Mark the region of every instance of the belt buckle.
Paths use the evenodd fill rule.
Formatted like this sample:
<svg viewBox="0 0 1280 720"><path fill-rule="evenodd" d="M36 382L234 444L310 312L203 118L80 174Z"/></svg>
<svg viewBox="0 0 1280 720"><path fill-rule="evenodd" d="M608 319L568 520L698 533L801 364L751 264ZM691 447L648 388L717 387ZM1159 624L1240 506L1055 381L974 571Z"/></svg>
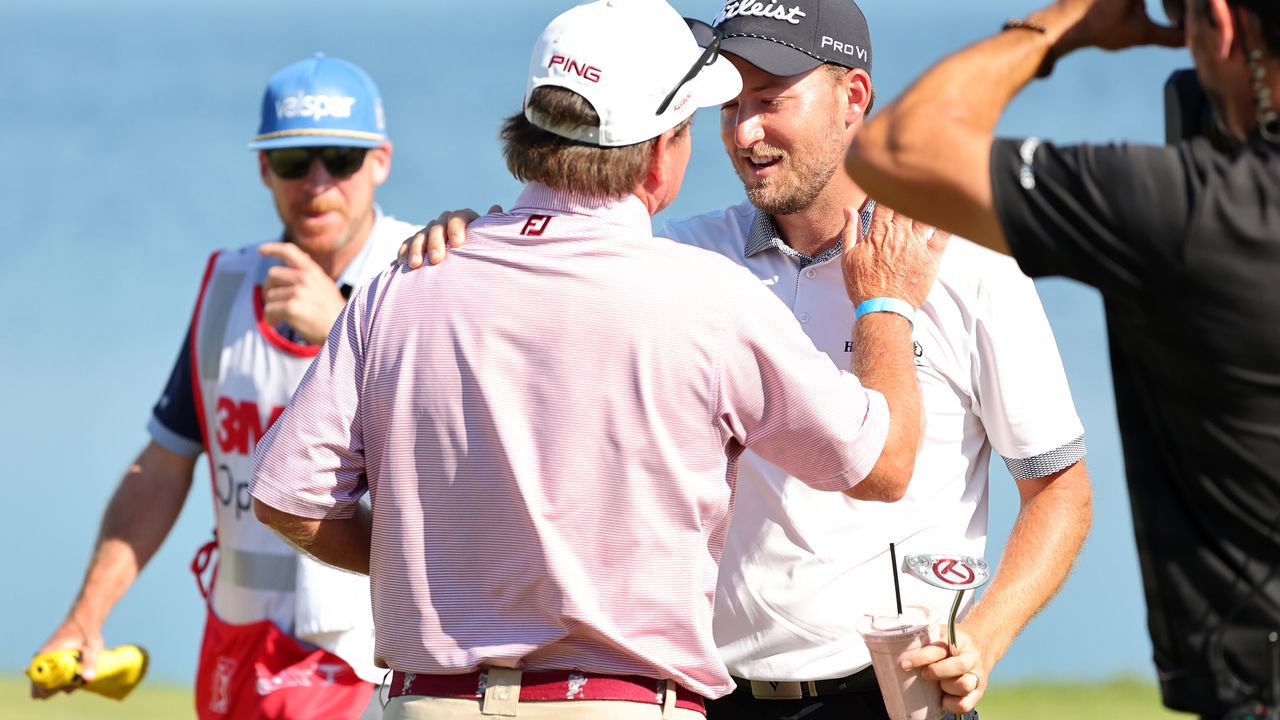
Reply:
<svg viewBox="0 0 1280 720"><path fill-rule="evenodd" d="M791 681L762 681L750 680L750 687L752 695L757 699L776 700L790 700L801 699L805 698L801 682Z"/></svg>
<svg viewBox="0 0 1280 720"><path fill-rule="evenodd" d="M487 674L481 707L481 714L488 716L515 717L520 696L522 671L506 668L488 667L483 672Z"/></svg>

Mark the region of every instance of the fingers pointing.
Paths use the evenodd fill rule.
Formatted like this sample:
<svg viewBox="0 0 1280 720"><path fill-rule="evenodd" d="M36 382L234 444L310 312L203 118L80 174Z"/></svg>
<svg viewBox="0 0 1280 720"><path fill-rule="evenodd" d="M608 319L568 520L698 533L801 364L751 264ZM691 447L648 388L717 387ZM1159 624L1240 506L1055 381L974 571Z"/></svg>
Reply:
<svg viewBox="0 0 1280 720"><path fill-rule="evenodd" d="M275 242L263 244L259 248L259 252L264 256L277 259L289 266L298 269L306 269L316 264L303 250L293 243Z"/></svg>

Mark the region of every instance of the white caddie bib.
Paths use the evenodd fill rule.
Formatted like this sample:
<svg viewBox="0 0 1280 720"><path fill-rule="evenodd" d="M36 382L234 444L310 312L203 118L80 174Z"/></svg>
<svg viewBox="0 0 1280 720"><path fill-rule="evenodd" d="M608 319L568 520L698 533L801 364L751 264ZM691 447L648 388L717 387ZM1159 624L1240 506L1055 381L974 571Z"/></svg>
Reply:
<svg viewBox="0 0 1280 720"><path fill-rule="evenodd" d="M254 517L248 487L252 476L254 447L285 407L321 346L294 343L264 321L261 285L275 260L261 256L255 244L216 253L209 261L192 325L191 348L193 386L204 446L210 464L219 560L209 605L222 621L236 625L270 619L287 633L341 655L365 679L377 683L384 672L373 667L373 625L368 578L332 568L298 553ZM400 242L417 228L379 214L366 247L343 278L362 283L388 266Z"/></svg>

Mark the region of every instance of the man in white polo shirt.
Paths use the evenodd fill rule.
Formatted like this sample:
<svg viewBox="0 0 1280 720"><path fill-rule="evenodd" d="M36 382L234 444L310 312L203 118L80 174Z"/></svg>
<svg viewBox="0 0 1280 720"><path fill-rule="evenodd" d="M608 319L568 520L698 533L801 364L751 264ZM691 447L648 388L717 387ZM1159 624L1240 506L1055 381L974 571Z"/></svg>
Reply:
<svg viewBox="0 0 1280 720"><path fill-rule="evenodd" d="M989 461L993 450L1002 456L1020 491L1021 507L995 579L962 625L960 656L946 659L935 649L918 657L942 683L953 711L971 710L983 693L991 670L1023 627L1063 582L1082 544L1091 516L1083 437L1055 342L1032 283L1009 259L954 238L944 256L936 285L915 318L914 349L927 420L924 440L906 499L888 506L814 493L783 470L750 451L743 455L734 516L722 563L715 608L716 641L739 686L733 695L708 704L711 718L884 718L886 712L855 623L862 614L892 607L889 542L903 554L946 552L982 556L986 541ZM843 154L873 102L870 37L864 16L853 0L797 0L785 18L747 14L743 3L729 1L700 42L716 44L744 75L744 92L721 109L722 139L749 197L740 205L665 225L656 234L720 253L749 269L789 307L805 333L838 364L848 364L853 348L844 336L856 310L843 291L840 271L842 208L862 203L867 196L841 170ZM948 610L951 594L904 577L904 600ZM445 250L443 227L433 223L430 244L424 232L402 250L415 265L426 249L437 263ZM457 246L463 221L474 214L459 213L448 222L449 239ZM871 204L862 213L863 230L871 231Z"/></svg>
<svg viewBox="0 0 1280 720"><path fill-rule="evenodd" d="M894 607L888 543L896 542L899 555L940 552L982 556L986 537L990 452L1000 453L1018 485L1022 505L997 575L964 623L960 656L939 662L927 671L940 677L952 712L969 711L981 696L990 671L1031 616L1050 598L1067 574L1087 531L1091 506L1083 437L1054 339L1032 284L1012 261L956 237L947 247L934 288L915 317L914 347L927 427L906 498L892 505L814 494L780 468L749 452L743 458L734 518L723 558L715 607L716 644L739 683L736 693L709 705L709 718L885 718L865 645L853 627L861 615ZM786 304L811 340L838 363L847 362L853 348L841 337L855 309L841 290L840 209L867 197L841 170L844 152L873 103L870 36L864 17L853 0L795 0L794 22L740 13L742 4L729 1L714 22L720 49L744 75L744 92L721 109L721 136L749 200L719 212L670 223L656 234L719 252L751 270ZM904 602L925 604L944 614L955 594L903 577ZM921 664L943 655L922 654Z"/></svg>
<svg viewBox="0 0 1280 720"><path fill-rule="evenodd" d="M549 24L534 47L523 111L507 119L501 134L509 170L527 183L513 210L477 220L451 262L415 272L393 267L356 292L280 420L261 442L251 488L258 518L325 562L372 575L377 661L393 671L386 718L697 718L703 702L733 688L712 636L712 599L740 456L749 447L821 493L894 501L909 482L922 424L910 339L910 316L928 292L944 239L898 219L890 236L863 240L844 255L847 294L883 308L847 325L857 376L841 370L819 351L756 278L719 255L652 237L650 217L676 198L689 157L694 108L729 101L742 87L732 64L700 49L677 12L659 0L603 0L573 8Z"/></svg>

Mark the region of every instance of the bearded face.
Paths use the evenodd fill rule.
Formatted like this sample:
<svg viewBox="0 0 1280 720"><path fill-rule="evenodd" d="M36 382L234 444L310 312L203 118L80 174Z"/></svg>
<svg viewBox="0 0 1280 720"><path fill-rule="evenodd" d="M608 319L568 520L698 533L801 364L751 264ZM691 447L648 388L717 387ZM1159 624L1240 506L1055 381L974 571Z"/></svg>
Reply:
<svg viewBox="0 0 1280 720"><path fill-rule="evenodd" d="M752 204L760 210L774 216L798 213L810 207L842 166L847 141L842 109L838 105L835 87L827 74L820 69L800 76L785 78L770 75L742 60L731 58L743 76L744 88L739 97L721 107L721 135L727 152Z"/></svg>
<svg viewBox="0 0 1280 720"><path fill-rule="evenodd" d="M375 189L384 180L389 168L390 155L389 146L371 149L359 170L345 178L332 177L318 159L314 160L306 176L298 179L283 179L273 174L265 160L260 161L262 181L272 193L273 200L288 237L312 257L337 253L368 230L372 225Z"/></svg>
<svg viewBox="0 0 1280 720"><path fill-rule="evenodd" d="M844 151L844 144L840 136L832 134L822 138L811 138L797 142L790 151L762 142L748 149L738 149L734 165L752 204L761 211L773 216L792 214L808 209L827 185L840 166Z"/></svg>

